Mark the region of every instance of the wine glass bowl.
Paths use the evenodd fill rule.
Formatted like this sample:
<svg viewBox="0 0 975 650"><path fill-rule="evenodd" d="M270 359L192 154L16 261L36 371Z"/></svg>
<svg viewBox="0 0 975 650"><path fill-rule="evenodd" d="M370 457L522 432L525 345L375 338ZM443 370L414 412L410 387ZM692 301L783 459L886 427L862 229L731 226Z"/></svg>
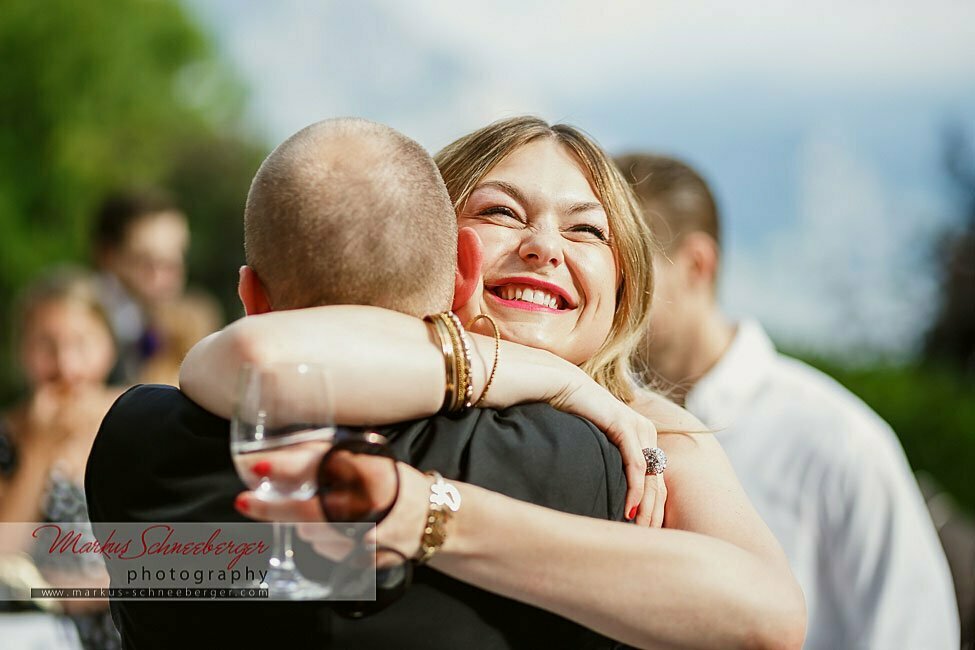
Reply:
<svg viewBox="0 0 975 650"><path fill-rule="evenodd" d="M314 478L314 472L319 460L329 448L333 430L326 428L304 430L294 435L273 436L269 442L258 440L238 443L233 446L232 454L237 473L246 486L262 500L271 502L291 499L304 500L315 496L317 487ZM273 478L268 473L273 466L274 470Z"/></svg>
<svg viewBox="0 0 975 650"><path fill-rule="evenodd" d="M303 500L313 498L317 492L316 469L321 458L329 448L335 432L330 386L325 368L317 364L303 363L285 364L263 366L246 366L241 370L237 393L238 397L231 425L231 455L237 472L243 482L259 499L270 502L290 499ZM273 522L274 538L268 574L262 586L268 588L271 598L298 599L323 598L331 592L327 586L309 580L302 575L295 564L292 543L293 524Z"/></svg>

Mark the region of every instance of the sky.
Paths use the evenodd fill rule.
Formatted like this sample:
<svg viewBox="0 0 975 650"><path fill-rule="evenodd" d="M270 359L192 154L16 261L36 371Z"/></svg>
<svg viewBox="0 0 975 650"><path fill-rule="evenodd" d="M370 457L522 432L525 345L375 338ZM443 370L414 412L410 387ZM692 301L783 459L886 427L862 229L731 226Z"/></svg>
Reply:
<svg viewBox="0 0 975 650"><path fill-rule="evenodd" d="M461 135L501 117L529 113L583 127L611 152L651 151L678 156L696 166L714 187L721 209L726 240L719 299L732 318L758 318L781 345L856 361L911 356L938 304L933 254L935 240L958 219L957 201L943 168L943 143L948 127L959 124L975 137L975 4L969 0L826 2L579 1L413 1L187 0L250 89L248 122L270 147L307 124L330 116L357 115L390 124L434 151Z"/></svg>

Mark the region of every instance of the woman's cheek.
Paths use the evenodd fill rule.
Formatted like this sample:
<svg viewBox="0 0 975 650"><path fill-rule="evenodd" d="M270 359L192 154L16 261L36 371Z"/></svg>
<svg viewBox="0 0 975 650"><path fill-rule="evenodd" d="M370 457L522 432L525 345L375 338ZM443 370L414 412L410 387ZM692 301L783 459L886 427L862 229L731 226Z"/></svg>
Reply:
<svg viewBox="0 0 975 650"><path fill-rule="evenodd" d="M514 230L491 224L481 223L476 225L474 229L481 241L483 258L482 269L490 269L498 260L502 259L508 254L517 253L518 241L513 235Z"/></svg>
<svg viewBox="0 0 975 650"><path fill-rule="evenodd" d="M591 311L584 318L584 332L582 344L587 350L587 355L591 356L607 339L612 328L616 310L616 302L618 269L615 258L610 250L604 249L581 254L577 260L580 277L587 303L586 308Z"/></svg>

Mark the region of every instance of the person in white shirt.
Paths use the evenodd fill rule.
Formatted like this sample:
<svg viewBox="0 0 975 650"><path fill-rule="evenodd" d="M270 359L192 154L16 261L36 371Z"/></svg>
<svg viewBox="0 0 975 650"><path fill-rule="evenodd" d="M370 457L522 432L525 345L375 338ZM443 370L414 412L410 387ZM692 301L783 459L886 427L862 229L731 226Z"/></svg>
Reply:
<svg viewBox="0 0 975 650"><path fill-rule="evenodd" d="M632 184L662 248L655 264L655 288L650 329L639 353L648 378L664 384L671 396L715 431L753 504L781 542L806 597L809 618L805 647L813 649L946 649L959 647L959 622L951 576L941 545L901 446L890 427L866 405L832 379L801 362L780 354L756 321L729 322L716 303L716 285L721 247L717 206L704 180L686 164L662 156L628 155L616 161Z"/></svg>

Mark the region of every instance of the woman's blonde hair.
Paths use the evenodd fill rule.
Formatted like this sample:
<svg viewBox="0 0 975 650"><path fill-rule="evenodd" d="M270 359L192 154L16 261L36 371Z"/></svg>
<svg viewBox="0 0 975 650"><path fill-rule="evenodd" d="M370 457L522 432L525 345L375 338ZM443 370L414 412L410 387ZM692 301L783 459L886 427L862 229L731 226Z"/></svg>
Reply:
<svg viewBox="0 0 975 650"><path fill-rule="evenodd" d="M630 363L632 354L646 328L653 289L652 253L654 245L650 230L640 215L639 206L631 189L611 159L592 138L577 128L562 124L551 125L536 117L522 116L497 121L455 141L440 151L435 158L456 211L460 211L476 186L502 160L520 147L541 138L552 139L569 149L581 162L596 195L607 215L616 259L621 271L622 281L617 293L616 308L610 333L595 354L581 366L587 373L621 400L628 402L633 399L636 386Z"/></svg>

